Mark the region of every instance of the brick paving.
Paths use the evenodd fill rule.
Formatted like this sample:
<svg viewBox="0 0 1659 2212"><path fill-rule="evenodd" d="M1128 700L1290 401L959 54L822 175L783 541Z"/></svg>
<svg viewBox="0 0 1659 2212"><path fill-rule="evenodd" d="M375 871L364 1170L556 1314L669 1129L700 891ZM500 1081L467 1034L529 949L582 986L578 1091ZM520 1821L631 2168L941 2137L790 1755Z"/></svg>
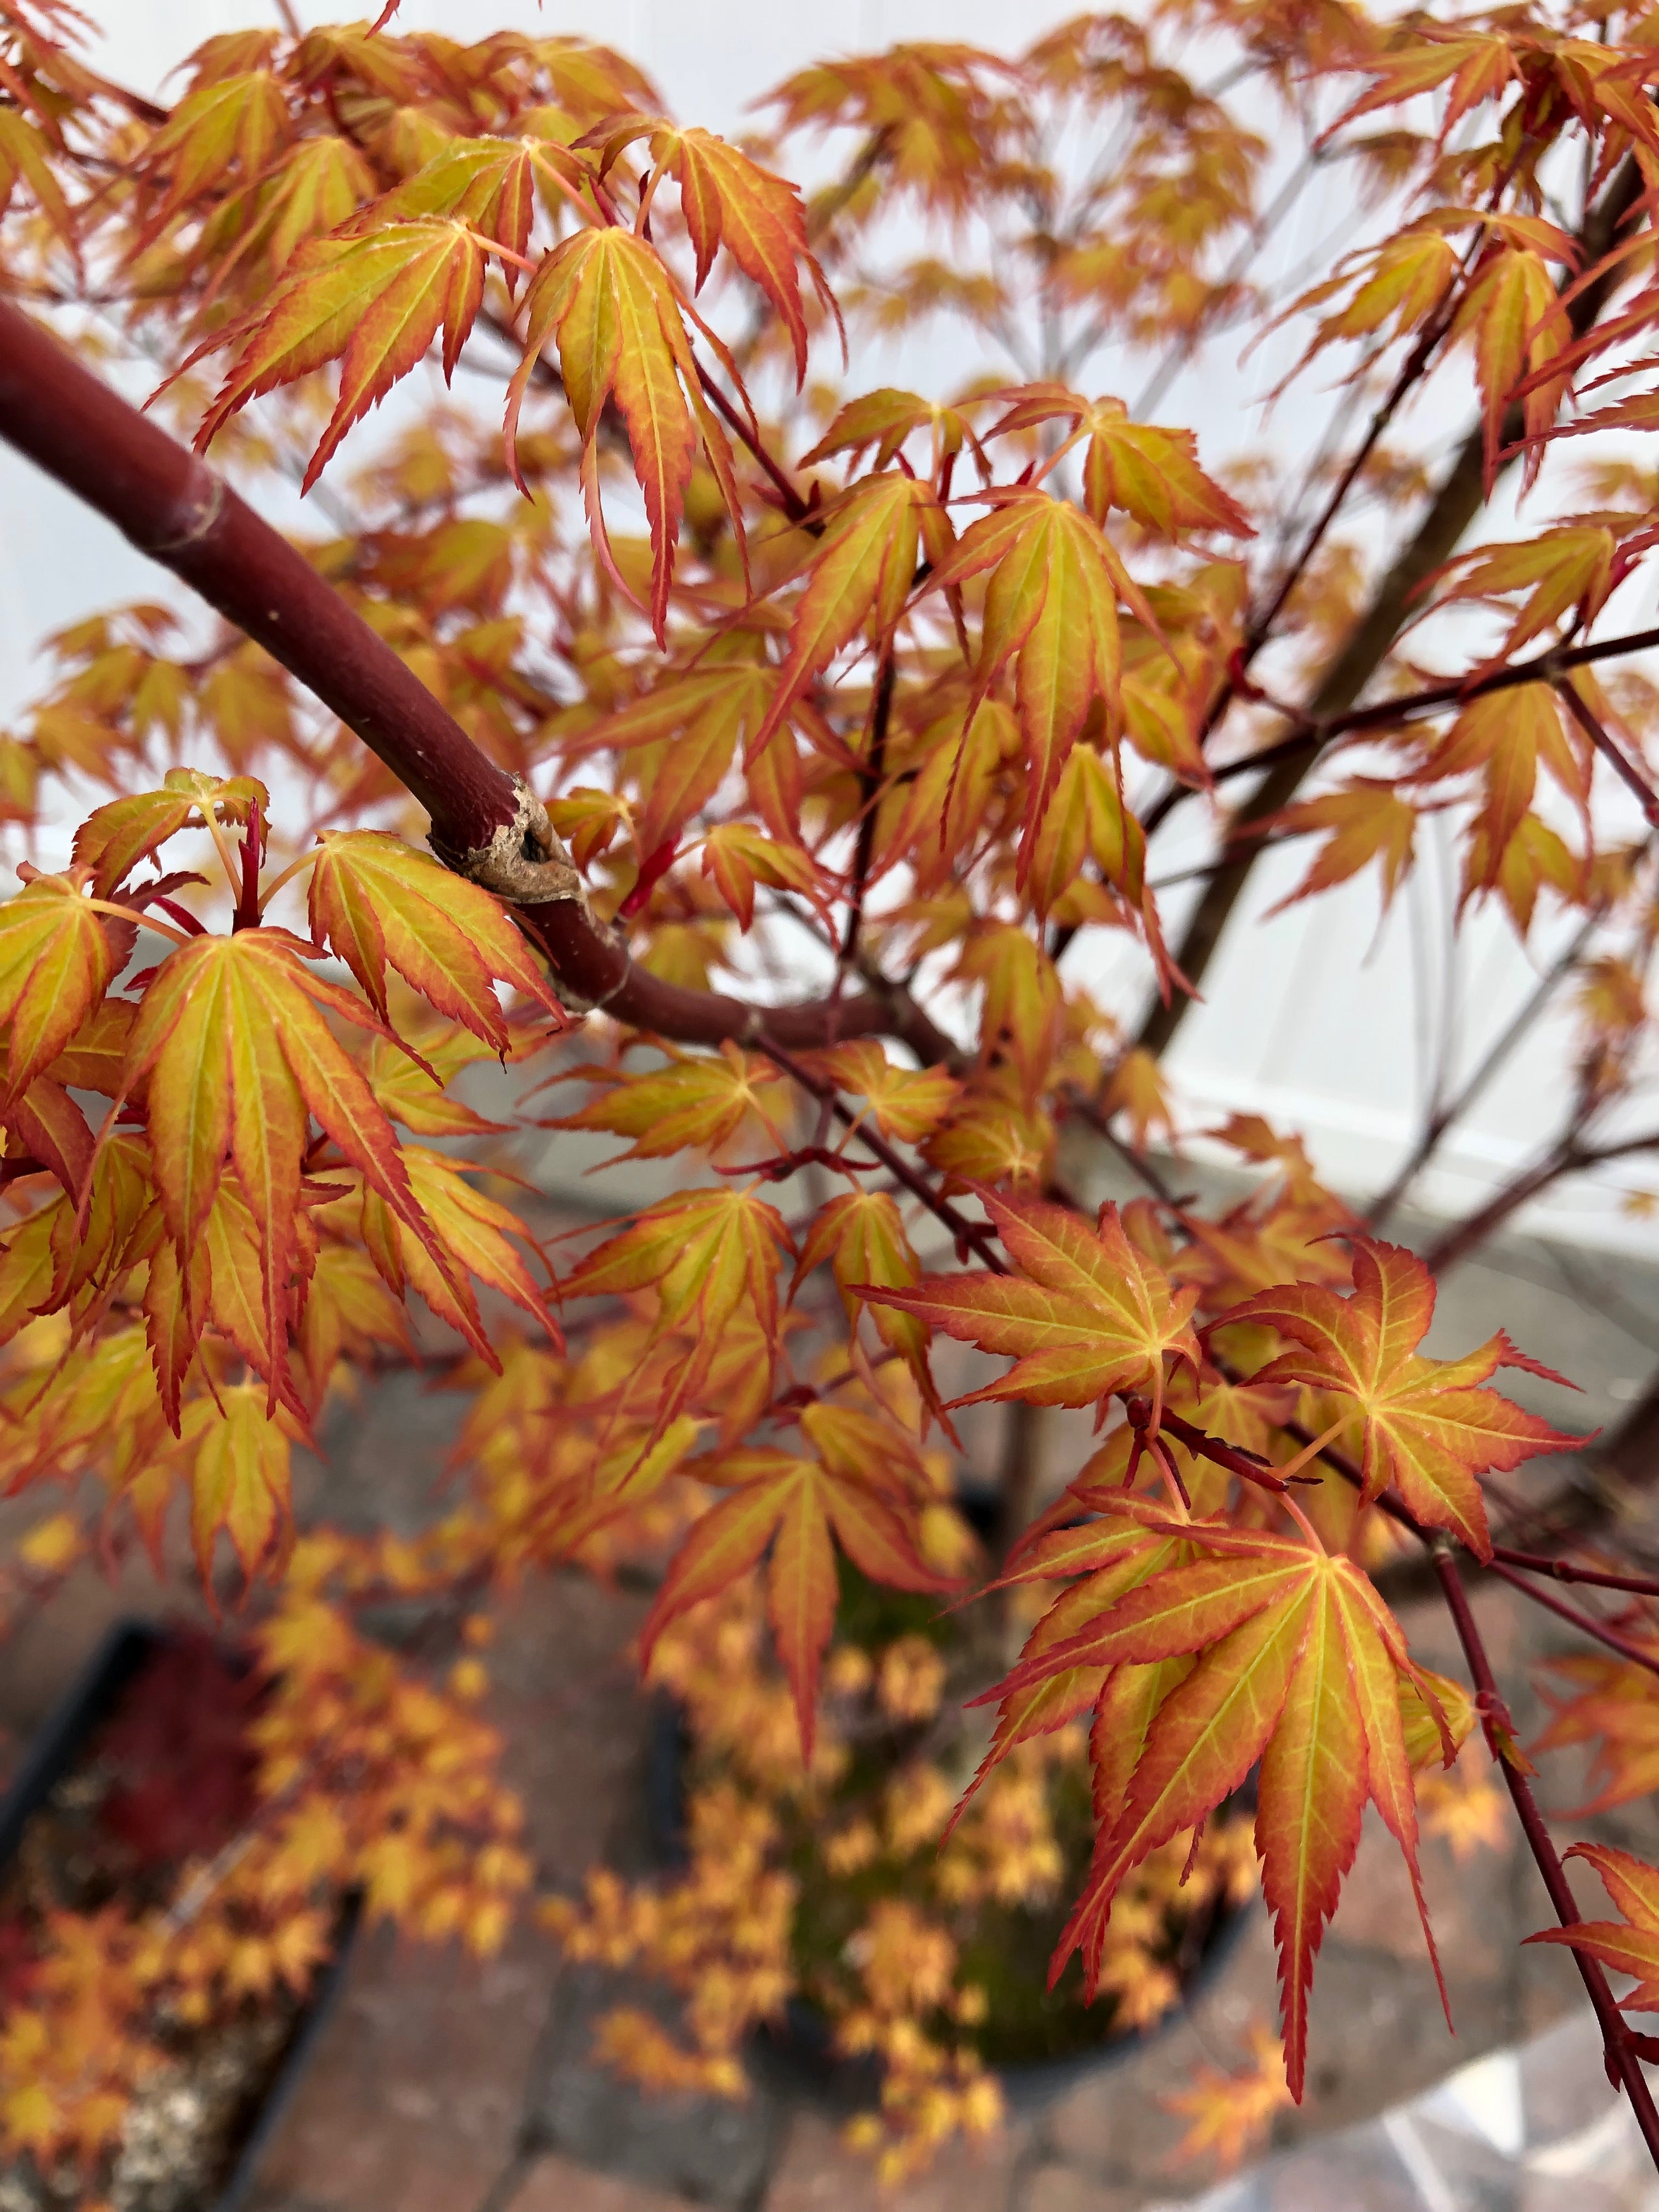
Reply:
<svg viewBox="0 0 1659 2212"><path fill-rule="evenodd" d="M592 2014L617 1993L590 1970L561 1970L531 1932L488 1966L372 1936L361 1948L311 2074L271 2146L250 2212L665 2212L694 2203L757 2212L1118 2212L1185 2195L1206 2178L1170 2163L1180 2125L1156 2100L1201 2060L1231 2061L1245 2020L1275 2005L1273 1956L1265 1917L1257 1911L1224 1974L1185 2017L1143 2051L1103 2067L1045 2109L1020 2115L988 2146L951 2146L928 2173L884 2195L866 2163L842 2144L837 2114L767 2075L744 2105L642 2096L592 2065L586 2042ZM1459 2033L1447 2037L1407 1883L1387 1835L1369 1827L1316 1977L1309 2099L1274 2131L1279 2148L1325 2136L1425 2087L1468 2059L1530 2034L1573 2008L1578 1984L1565 1954L1517 1947L1547 1912L1530 1862L1510 1844L1459 1869L1444 1844L1429 1843L1424 1870ZM493 1659L542 1878L574 1882L596 1854L640 1863L649 1708L634 1690L625 1650L644 1602L571 1577L524 1591L503 1618ZM1486 1632L1514 1663L1533 1632L1503 1592L1480 1593ZM1437 1616L1429 1607L1407 1624L1431 1662L1442 1658Z"/></svg>

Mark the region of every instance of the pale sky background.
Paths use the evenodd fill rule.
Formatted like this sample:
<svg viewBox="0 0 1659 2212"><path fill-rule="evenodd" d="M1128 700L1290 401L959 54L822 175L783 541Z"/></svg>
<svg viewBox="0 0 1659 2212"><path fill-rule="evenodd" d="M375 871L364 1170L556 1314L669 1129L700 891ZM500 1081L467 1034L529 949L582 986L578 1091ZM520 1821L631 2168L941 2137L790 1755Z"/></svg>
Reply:
<svg viewBox="0 0 1659 2212"><path fill-rule="evenodd" d="M1261 926L1254 921L1299 880L1311 848L1304 843L1269 856L1210 976L1206 1002L1186 1023L1171 1061L1189 1128L1201 1129L1233 1108L1259 1110L1306 1135L1325 1174L1356 1192L1379 1186L1415 1132L1429 1080L1413 981L1413 930L1437 969L1453 868L1428 866L1380 932L1371 881ZM902 39L950 39L1008 51L1078 12L1074 0L854 0L831 10L790 0L405 0L399 27L475 35L501 24L604 38L646 68L678 114L734 134L750 125L749 103L782 76L825 52L866 50ZM25 465L0 453L0 719L26 702L39 679L30 655L42 634L112 600L161 594L161 574ZM1567 1093L1569 1032L1545 1025L1448 1145L1443 1168L1419 1188L1427 1201L1460 1212L1548 1135ZM95 59L112 75L150 90L203 36L275 20L270 0L86 0L109 34ZM1465 924L1455 1025L1456 1064L1468 1066L1504 1024L1573 925L1539 924L1524 953L1506 921L1479 914ZM1267 347L1234 376L1185 380L1159 410L1160 419L1190 422L1210 459L1262 439L1261 401L1288 361ZM1551 1200L1530 1218L1553 1233L1659 1251L1659 1230L1622 1218L1609 1185ZM898 380L944 393L976 367L970 342L939 336L862 373L864 385ZM1334 234L1348 210L1335 178L1305 199L1279 244L1282 267L1295 267ZM1304 456L1329 403L1316 377L1265 422L1267 442L1292 470ZM1472 379L1456 369L1443 376L1425 419L1430 442L1455 440L1473 404ZM1131 967L1103 951L1089 974L1108 1002L1130 1007ZM1650 580L1614 610L1632 627L1656 619ZM299 0L303 21L349 17L352 8ZM1172 938L1182 911L1178 893L1165 902ZM1492 518L1483 535L1510 535L1516 523ZM1113 389L1109 361L1102 362L1096 385Z"/></svg>

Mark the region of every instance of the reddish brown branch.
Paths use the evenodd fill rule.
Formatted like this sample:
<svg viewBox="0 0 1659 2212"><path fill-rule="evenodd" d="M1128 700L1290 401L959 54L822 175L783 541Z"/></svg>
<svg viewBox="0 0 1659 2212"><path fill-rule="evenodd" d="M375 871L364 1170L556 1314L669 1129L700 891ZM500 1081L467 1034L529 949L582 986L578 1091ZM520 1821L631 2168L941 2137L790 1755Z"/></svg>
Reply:
<svg viewBox="0 0 1659 2212"><path fill-rule="evenodd" d="M859 1140L894 1180L912 1194L949 1230L963 1260L970 1250L993 1272L1002 1275L1009 1271L996 1249L994 1231L970 1220L930 1184L902 1156L848 1106L833 1084L818 1077L769 1037L760 1040L759 1049L813 1097L827 1103L842 1126L856 1130Z"/></svg>
<svg viewBox="0 0 1659 2212"><path fill-rule="evenodd" d="M1494 1555L1487 1570L1532 1601L1572 1626L1575 1629L1608 1647L1628 1662L1659 1676L1659 1657L1589 1613L1569 1604L1532 1583Z"/></svg>
<svg viewBox="0 0 1659 2212"><path fill-rule="evenodd" d="M1570 682L1558 682L1553 688L1595 747L1609 763L1638 801L1650 826L1659 826L1659 795Z"/></svg>
<svg viewBox="0 0 1659 2212"><path fill-rule="evenodd" d="M1294 726L1294 733L1243 757L1218 765L1212 773L1214 784L1230 782L1321 751L1338 738L1385 732L1485 696L1540 682L1553 684L1576 668L1659 647L1659 626L1569 647L1553 647L1525 660L1481 675L1455 678L1344 713L1318 717L1272 702ZM1142 825L1149 837L1194 787L1177 785L1147 811Z"/></svg>
<svg viewBox="0 0 1659 2212"><path fill-rule="evenodd" d="M1499 1691L1455 1561L1448 1545L1439 1541L1434 1550L1434 1567L1471 1672L1488 1746L1507 1786L1528 1843L1560 1924L1568 1929L1580 1924L1581 1917L1567 1876L1526 1778L1507 1754L1513 1742L1513 1723ZM1659 2165L1659 2118L1628 2028L1599 1962L1576 1949L1572 1954L1601 2027L1609 2078L1625 2088L1650 2156Z"/></svg>
<svg viewBox="0 0 1659 2212"><path fill-rule="evenodd" d="M512 778L487 757L396 653L288 542L203 463L94 374L47 331L10 302L0 299L0 436L108 520L274 658L353 731L429 812L435 843L461 855L488 846L497 830L514 820L519 799ZM632 963L621 940L594 923L574 899L517 908L520 920L569 994L605 1007L618 1020L686 1044L769 1039L793 1050L880 1033L902 1040L929 1064L948 1054L949 1044L908 994L876 988L844 999L771 1008L665 982Z"/></svg>
<svg viewBox="0 0 1659 2212"><path fill-rule="evenodd" d="M1552 1556L1495 1545L1492 1558L1505 1565L1567 1583L1607 1589L1625 1594L1659 1598L1659 1579L1580 1566Z"/></svg>

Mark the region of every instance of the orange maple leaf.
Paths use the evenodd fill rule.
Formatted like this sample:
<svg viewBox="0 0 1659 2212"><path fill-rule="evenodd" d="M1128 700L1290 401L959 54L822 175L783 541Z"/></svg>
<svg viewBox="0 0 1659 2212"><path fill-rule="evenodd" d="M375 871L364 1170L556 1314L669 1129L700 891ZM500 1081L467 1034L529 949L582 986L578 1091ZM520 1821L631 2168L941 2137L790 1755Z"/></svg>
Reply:
<svg viewBox="0 0 1659 2212"><path fill-rule="evenodd" d="M546 255L527 289L523 304L527 320L524 357L509 386L506 423L509 456L514 453L518 416L534 368L550 338L556 343L565 392L584 443L583 474L595 551L630 599L611 550L599 507L595 442L606 402L614 399L626 425L654 550L650 617L659 644L663 639L679 520L699 443L724 495L740 545L744 531L728 441L702 395L696 365L673 282L653 247L643 239L611 226L580 229Z"/></svg>
<svg viewBox="0 0 1659 2212"><path fill-rule="evenodd" d="M1346 1298L1322 1285L1300 1281L1262 1291L1218 1317L1216 1326L1243 1321L1266 1322L1297 1346L1260 1370L1256 1382L1295 1382L1330 1394L1352 1407L1364 1425L1363 1498L1370 1502L1392 1484L1420 1521L1454 1531L1481 1559L1492 1556L1486 1513L1476 1477L1489 1468L1507 1472L1535 1453L1576 1448L1583 1439L1564 1434L1483 1385L1499 1366L1518 1367L1571 1389L1564 1378L1517 1351L1503 1333L1457 1361L1436 1361L1416 1351L1432 1320L1436 1297L1434 1280L1422 1261L1407 1249L1356 1234L1352 1240L1354 1294Z"/></svg>
<svg viewBox="0 0 1659 2212"><path fill-rule="evenodd" d="M149 1130L157 1191L182 1272L192 1266L229 1157L258 1229L263 1264L263 1306L272 1403L283 1394L289 1283L311 1116L446 1273L448 1263L411 1191L409 1175L387 1117L323 1018L323 1009L362 1027L379 1027L358 1000L305 965L301 940L267 927L193 939L163 963L149 987L127 1043L122 1091L149 1078ZM482 1357L494 1358L480 1329L469 1334Z"/></svg>
<svg viewBox="0 0 1659 2212"><path fill-rule="evenodd" d="M1199 466L1192 431L1133 422L1124 402L1113 397L1086 400L1063 386L1037 384L999 395L1013 404L988 435L993 437L1058 421L1069 424L1068 434L1042 465L1041 476L1048 477L1074 447L1087 440L1083 471L1085 506L1093 520L1103 525L1113 507L1127 513L1148 531L1170 541L1196 532L1214 532L1248 537L1255 533L1243 509Z"/></svg>
<svg viewBox="0 0 1659 2212"><path fill-rule="evenodd" d="M117 967L107 931L94 908L63 877L36 876L14 897L0 904L0 1026L6 1050L4 1106L10 1109L69 1046L102 996Z"/></svg>
<svg viewBox="0 0 1659 2212"><path fill-rule="evenodd" d="M1627 2008L1659 2012L1659 1870L1623 1850L1593 1844L1573 1844L1566 1856L1582 1858L1595 1869L1624 1921L1583 1922L1537 1932L1524 1939L1527 1942L1561 1944L1596 1960L1612 1971L1634 1978L1636 1987L1619 2002Z"/></svg>
<svg viewBox="0 0 1659 2212"><path fill-rule="evenodd" d="M483 300L487 245L462 223L450 219L387 222L361 235L318 237L301 248L274 301L262 304L241 327L246 339L196 434L197 450L204 450L229 417L257 397L340 359L340 396L307 465L301 489L308 490L352 425L422 360L441 329L445 377L452 375ZM185 365L225 344L234 331L213 336Z"/></svg>
<svg viewBox="0 0 1659 2212"><path fill-rule="evenodd" d="M350 969L384 1022L386 1018L386 965L388 961L441 1012L464 1024L499 1052L507 1047L507 1033L491 981L508 981L564 1024L563 1012L509 913L490 894L395 837L379 832L325 833L310 878L309 913L313 936L328 943Z"/></svg>
<svg viewBox="0 0 1659 2212"><path fill-rule="evenodd" d="M640 1635L642 1665L665 1628L690 1607L716 1595L755 1565L771 1547L768 1606L779 1654L794 1692L804 1765L811 1763L820 1660L833 1628L838 1595L832 1537L866 1574L887 1586L926 1592L947 1590L952 1582L927 1565L890 1488L849 1465L843 1455L806 1457L764 1448L740 1449L681 1469L732 1492L699 1519L677 1553Z"/></svg>
<svg viewBox="0 0 1659 2212"><path fill-rule="evenodd" d="M1204 1555L1151 1577L1107 1603L1069 1635L1023 1656L1001 1687L1006 1698L1077 1668L1140 1668L1197 1658L1160 1685L1114 1820L1102 1825L1087 1884L1054 1953L1053 1976L1079 1948L1092 1996L1110 1904L1124 1877L1154 1849L1205 1818L1261 1759L1256 1837L1279 1950L1287 2071L1292 2095L1300 2101L1305 2059L1306 2006L1315 1955L1358 1845L1364 1804L1373 1801L1405 1855L1420 1909L1415 1805L1401 1723L1398 1678L1416 1676L1397 1626L1361 1570L1292 1537L1233 1528L1223 1521L1172 1521L1143 1507L1133 1516L1163 1536L1198 1546Z"/></svg>
<svg viewBox="0 0 1659 2212"><path fill-rule="evenodd" d="M998 493L994 511L974 523L956 546L936 562L927 587L951 589L989 571L972 703L978 705L1005 666L1017 660L1016 696L1027 755L1025 827L1020 847L1019 880L1030 867L1036 836L1069 752L1097 702L1114 731L1121 721L1122 659L1117 605L1121 597L1151 631L1158 629L1154 613L1100 526L1080 510L1035 487Z"/></svg>
<svg viewBox="0 0 1659 2212"><path fill-rule="evenodd" d="M830 507L811 557L807 582L793 610L787 647L771 704L749 744L747 763L757 757L808 683L862 629L878 640L897 623L916 582L921 553L933 565L945 557L951 537L948 519L929 487L900 469L892 469L862 480L841 495Z"/></svg>
<svg viewBox="0 0 1659 2212"><path fill-rule="evenodd" d="M1019 1273L1003 1276L980 1272L926 1277L911 1290L858 1285L858 1295L875 1304L896 1307L987 1352L1013 1356L1018 1363L1005 1377L955 1402L1018 1399L1030 1403L1081 1407L1121 1391L1144 1391L1158 1405L1163 1398L1166 1358L1198 1364L1198 1346L1190 1321L1197 1289L1178 1289L1126 1236L1114 1205L1103 1206L1096 1230L1067 1209L1038 1200L1009 1199L975 1188Z"/></svg>

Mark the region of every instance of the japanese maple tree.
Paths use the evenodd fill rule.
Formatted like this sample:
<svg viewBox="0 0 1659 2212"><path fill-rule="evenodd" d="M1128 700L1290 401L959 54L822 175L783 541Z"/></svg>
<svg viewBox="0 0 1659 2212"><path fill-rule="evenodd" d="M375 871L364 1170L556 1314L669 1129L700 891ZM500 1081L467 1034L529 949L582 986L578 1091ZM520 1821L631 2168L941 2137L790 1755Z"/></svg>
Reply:
<svg viewBox="0 0 1659 2212"><path fill-rule="evenodd" d="M866 1679L836 1638L852 1582L963 1606L982 1751L943 1869L1008 1770L1086 1728L1096 1844L1054 1962L1114 1988L1113 1905L1149 1868L1198 1864L1207 1820L1255 1775L1255 1844L1282 1961L1284 2075L1170 2084L1204 2140L1235 2142L1304 2086L1314 1961L1372 1803L1419 1882L1419 1790L1480 1728L1602 2027L1608 2066L1659 2157L1659 2122L1608 1968L1658 2003L1659 1871L1587 1844L1623 1921L1583 1921L1464 1589L1481 1572L1538 1595L1584 1638L1543 1747L1590 1745L1609 1803L1659 1779L1659 1595L1583 1511L1519 1502L1498 1478L1576 1441L1493 1387L1501 1370L1562 1382L1503 1334L1452 1359L1425 1353L1437 1277L1557 1182L1659 1149L1638 1109L1650 1067L1659 701L1627 621L1651 571L1659 11L1597 0L1374 20L1346 0L1152 0L1133 16L1084 14L1014 56L927 46L823 62L776 88L744 144L680 121L626 58L553 33L404 33L395 19L306 29L290 9L184 56L168 106L110 81L70 0L0 0L0 434L187 587L60 634L51 689L0 744L0 805L22 882L0 908L1 1486L72 1486L7 1567L9 1601L37 1602L98 1547L189 1546L210 1601L239 1615L270 1679L250 1833L164 1921L53 1934L0 2041L10 2148L97 2164L144 2063L143 2004L197 2007L311 1973L328 1882L424 1933L496 1943L532 1871L476 1700L483 1662L378 1650L358 1616L390 1593L486 1639L491 1591L556 1565L646 1560L657 1584L640 1657L714 1714L751 1694L696 1640L717 1620L782 1670L794 1765L813 1772L826 1703ZM1238 1203L1206 1211L1158 1163L1182 1109L1162 1063L1264 848L1307 840L1302 901L1370 877L1385 910L1417 868L1427 817L1455 837L1466 909L1569 927L1520 1021L1433 1110L1398 1180L1362 1217L1258 1116L1204 1133L1256 1179ZM470 1396L454 1498L416 1541L294 1527L289 1466L332 1392L419 1359ZM1419 1255L1378 1232L1550 996L1576 988L1579 1034L1568 1118L1536 1157ZM788 1905L763 1814L731 1792L702 1806L710 1855L666 1911L684 1960L726 1960L720 2053L780 2001ZM1343 386L1316 448L1218 461L1164 410L1183 370L1246 407L1240 348L1285 325L1296 389ZM515 1178L505 1113L672 1164L669 1193L572 1242ZM872 1913L859 2048L947 1999L927 1926L896 1904ZM1464 1686L1418 1662L1376 1578L1415 1545L1443 1590L1468 1663ZM972 334L972 374L929 394L880 381L883 343L945 318ZM1316 268L1276 275L1274 233L1334 173L1358 223ZM1056 1407L1091 1410L1099 1436L1059 1496L1034 1494L1031 1425ZM972 1440L1000 1419L1014 1443L983 1547L955 1510ZM930 1650L893 1645L886 1710L928 1711ZM1127 948L1141 1006L1108 1009L1087 980L1102 945ZM570 1941L638 1946L613 1889ZM656 2052L659 2075L729 2087L729 2065ZM1197 878L1163 858L1194 821L1210 825ZM969 2081L948 2120L982 2124L995 2098ZM1474 394L1449 452L1434 414ZM1121 1202L1077 1200L1106 1166Z"/></svg>

